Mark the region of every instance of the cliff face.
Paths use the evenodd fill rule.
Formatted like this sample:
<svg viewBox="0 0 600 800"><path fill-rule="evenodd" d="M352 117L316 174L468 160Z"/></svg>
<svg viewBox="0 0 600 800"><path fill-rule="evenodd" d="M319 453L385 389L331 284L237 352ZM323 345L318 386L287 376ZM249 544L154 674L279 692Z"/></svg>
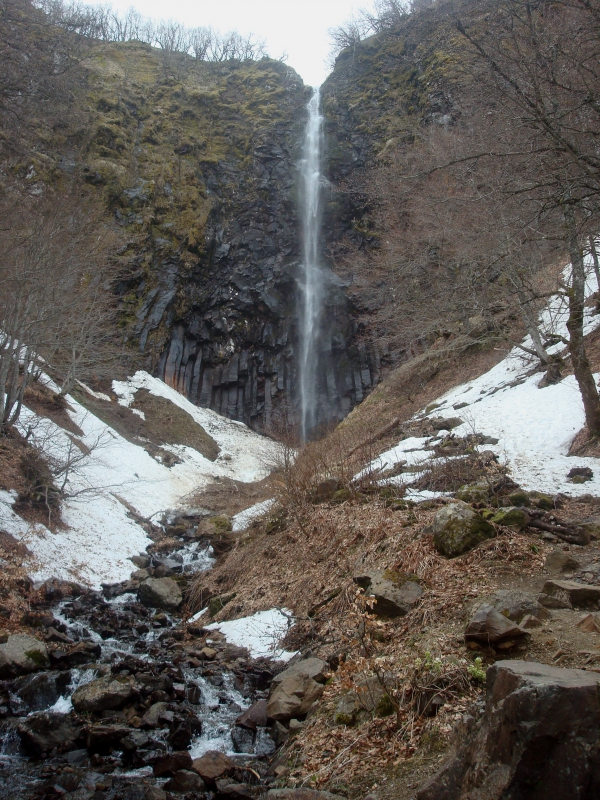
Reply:
<svg viewBox="0 0 600 800"><path fill-rule="evenodd" d="M131 237L125 255L131 265L130 276L122 283L123 316L130 341L139 349L139 362L193 401L259 429L270 429L284 415L288 426L296 418L300 289L300 224L297 199L298 167L310 91L290 68L275 60L209 65L184 59L166 64L160 53L138 42L100 47L86 63L86 90L91 136L65 159L65 169L80 169L86 181L102 190L118 221ZM330 272L319 364L319 422L325 424L341 419L377 380L376 358L357 338L359 331L342 282Z"/></svg>

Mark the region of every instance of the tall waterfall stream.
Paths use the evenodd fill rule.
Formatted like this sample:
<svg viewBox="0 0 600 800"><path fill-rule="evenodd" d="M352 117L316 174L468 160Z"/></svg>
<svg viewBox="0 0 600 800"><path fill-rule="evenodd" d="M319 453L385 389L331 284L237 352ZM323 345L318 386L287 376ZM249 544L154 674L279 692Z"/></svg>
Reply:
<svg viewBox="0 0 600 800"><path fill-rule="evenodd" d="M317 391L318 345L320 332L324 290L323 276L320 260L320 220L321 154L323 119L320 109L320 90L316 88L307 106L308 114L301 165L302 265L302 304L300 310L300 414L302 439L306 440L317 423Z"/></svg>

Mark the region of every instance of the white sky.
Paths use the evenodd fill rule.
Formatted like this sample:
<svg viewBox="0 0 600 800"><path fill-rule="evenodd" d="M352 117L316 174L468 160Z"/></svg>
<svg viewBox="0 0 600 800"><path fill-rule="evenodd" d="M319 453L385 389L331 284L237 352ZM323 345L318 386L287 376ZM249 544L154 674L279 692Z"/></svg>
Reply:
<svg viewBox="0 0 600 800"><path fill-rule="evenodd" d="M234 29L243 34L254 33L258 38L266 40L269 55L276 59L287 53L286 62L300 74L306 84L316 86L323 82L328 73L327 58L330 48L328 29L346 21L357 8L372 6L371 0L262 0L171 0L167 3L162 0L113 0L112 7L123 12L132 5L142 14L157 19L174 19L191 27L200 26L212 26L223 32Z"/></svg>

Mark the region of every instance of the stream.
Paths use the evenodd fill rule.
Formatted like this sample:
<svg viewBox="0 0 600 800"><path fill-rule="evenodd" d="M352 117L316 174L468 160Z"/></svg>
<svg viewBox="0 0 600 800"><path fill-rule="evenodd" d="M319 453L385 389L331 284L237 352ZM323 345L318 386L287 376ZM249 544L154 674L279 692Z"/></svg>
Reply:
<svg viewBox="0 0 600 800"><path fill-rule="evenodd" d="M47 642L51 668L0 683L0 797L22 800L62 797L68 800L160 800L175 792L174 797L213 796L219 785L193 786L195 775L188 771L190 786L174 786L175 766L168 764L173 753L197 759L210 751L220 751L234 760L228 781L245 785L251 798L253 785L267 782L268 760L278 748L267 727L235 725L242 712L266 695L273 675L271 661L251 658L246 649L227 643L220 631L202 629L200 621L183 627L179 617L139 603L134 568L131 581L114 586L104 586L102 592L55 582L44 585L45 601L30 611L31 623L39 623L39 637ZM211 567L215 560L209 542L181 542L178 549L153 556L147 571L161 577L188 577ZM125 703L101 702L93 711L76 712L71 699L74 692L92 681L112 676L135 689Z"/></svg>

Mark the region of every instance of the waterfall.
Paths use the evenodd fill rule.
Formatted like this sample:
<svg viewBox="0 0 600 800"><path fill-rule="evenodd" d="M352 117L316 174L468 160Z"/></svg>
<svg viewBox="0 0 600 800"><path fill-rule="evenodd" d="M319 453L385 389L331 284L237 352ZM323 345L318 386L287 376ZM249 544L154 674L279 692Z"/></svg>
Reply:
<svg viewBox="0 0 600 800"><path fill-rule="evenodd" d="M304 441L317 424L317 380L318 350L324 289L319 250L320 236L320 187L321 179L320 166L323 118L320 112L320 90L316 88L307 106L308 114L301 165L302 266L302 301L300 311L300 356L299 367L301 436Z"/></svg>

